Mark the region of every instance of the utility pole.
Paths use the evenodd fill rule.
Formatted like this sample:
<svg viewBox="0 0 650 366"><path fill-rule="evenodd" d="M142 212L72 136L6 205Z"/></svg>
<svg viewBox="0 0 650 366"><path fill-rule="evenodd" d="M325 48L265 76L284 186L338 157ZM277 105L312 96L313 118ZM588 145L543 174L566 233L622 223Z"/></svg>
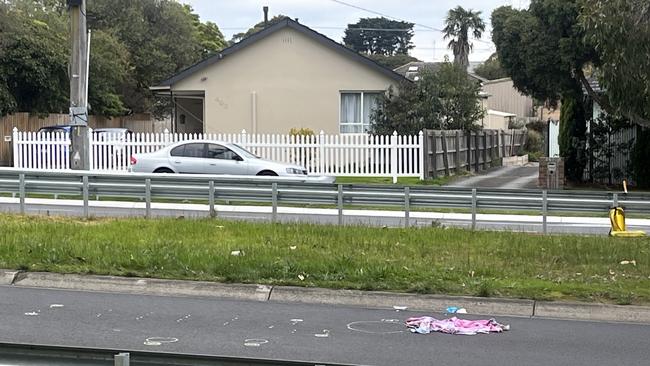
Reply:
<svg viewBox="0 0 650 366"><path fill-rule="evenodd" d="M90 165L89 153L90 145L87 120L88 121L87 95L88 81L88 65L89 59L88 50L86 16L86 0L67 0L71 19L71 32L72 46L70 70L70 123L72 127L70 132L71 146L69 157L70 168L74 170L90 170Z"/></svg>

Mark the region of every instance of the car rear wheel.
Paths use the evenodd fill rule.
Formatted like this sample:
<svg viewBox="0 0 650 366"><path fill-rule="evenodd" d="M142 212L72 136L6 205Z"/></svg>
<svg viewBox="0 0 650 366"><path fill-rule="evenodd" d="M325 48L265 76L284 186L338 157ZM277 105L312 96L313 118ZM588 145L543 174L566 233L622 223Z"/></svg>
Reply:
<svg viewBox="0 0 650 366"><path fill-rule="evenodd" d="M278 176L278 174L272 171L266 170L264 171L262 171L257 174L259 176Z"/></svg>
<svg viewBox="0 0 650 366"><path fill-rule="evenodd" d="M154 173L174 173L171 169L167 168L159 168L155 170Z"/></svg>

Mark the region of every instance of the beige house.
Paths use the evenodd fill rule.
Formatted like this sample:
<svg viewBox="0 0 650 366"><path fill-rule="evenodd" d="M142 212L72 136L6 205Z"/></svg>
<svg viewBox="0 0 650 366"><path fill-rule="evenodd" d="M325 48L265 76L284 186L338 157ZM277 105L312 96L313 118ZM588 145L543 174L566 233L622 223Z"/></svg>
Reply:
<svg viewBox="0 0 650 366"><path fill-rule="evenodd" d="M533 109L533 99L520 93L514 86L512 79L508 78L502 78L483 82L483 91L488 94L487 107L490 110L513 114L518 118L535 117L535 112Z"/></svg>
<svg viewBox="0 0 650 366"><path fill-rule="evenodd" d="M150 89L158 94L171 97L174 105L173 125L176 132L237 133L243 130L252 133L288 133L291 128L310 128L316 132L335 133L359 133L367 131L370 126L370 114L379 95L390 87L405 79L396 73L295 21L288 19L269 27L204 60Z"/></svg>

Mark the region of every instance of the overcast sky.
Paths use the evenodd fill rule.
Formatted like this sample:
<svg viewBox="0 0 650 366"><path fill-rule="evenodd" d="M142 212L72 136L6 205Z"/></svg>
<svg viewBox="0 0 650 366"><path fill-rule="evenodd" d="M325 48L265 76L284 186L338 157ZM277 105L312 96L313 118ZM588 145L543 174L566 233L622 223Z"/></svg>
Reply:
<svg viewBox="0 0 650 366"><path fill-rule="evenodd" d="M508 5L519 8L528 6L529 0L343 0L339 1L335 0L180 0L191 5L203 20L209 20L218 24L226 39L230 39L233 34L244 31L263 19L262 6L269 6L269 17L280 14L288 15L293 18L298 18L301 23L341 43L347 24L356 23L361 17L375 17L379 15L339 3L346 3L402 20L416 23L413 41L416 47L411 51L412 55L424 61L442 61L445 55L453 56L446 47L447 41L443 40L440 32L432 29L442 29L447 11L459 5L465 8L482 11L482 16L488 28L481 41L474 41L474 50L470 57L470 61L484 61L495 49L491 41L490 26L490 14L497 6Z"/></svg>

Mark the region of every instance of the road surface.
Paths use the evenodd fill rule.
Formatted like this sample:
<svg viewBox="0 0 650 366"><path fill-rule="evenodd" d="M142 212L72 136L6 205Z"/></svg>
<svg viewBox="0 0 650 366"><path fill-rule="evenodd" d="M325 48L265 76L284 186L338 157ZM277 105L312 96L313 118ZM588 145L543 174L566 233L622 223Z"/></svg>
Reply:
<svg viewBox="0 0 650 366"><path fill-rule="evenodd" d="M454 187L477 188L492 188L515 189L537 189L538 175L538 163L529 163L523 166L501 167L491 169L485 173L462 178L452 181L448 186Z"/></svg>
<svg viewBox="0 0 650 366"><path fill-rule="evenodd" d="M444 314L334 306L312 305L181 297L170 297L26 288L0 285L0 342L10 342L198 354L371 365L497 365L510 366L533 365L607 365L646 366L650 357L650 325L570 321L562 320L497 317L498 322L510 324L512 330L500 334L461 336L439 334L419 335L408 332L402 323L409 316L429 315L441 318ZM489 316L471 316L465 318L489 318Z"/></svg>

